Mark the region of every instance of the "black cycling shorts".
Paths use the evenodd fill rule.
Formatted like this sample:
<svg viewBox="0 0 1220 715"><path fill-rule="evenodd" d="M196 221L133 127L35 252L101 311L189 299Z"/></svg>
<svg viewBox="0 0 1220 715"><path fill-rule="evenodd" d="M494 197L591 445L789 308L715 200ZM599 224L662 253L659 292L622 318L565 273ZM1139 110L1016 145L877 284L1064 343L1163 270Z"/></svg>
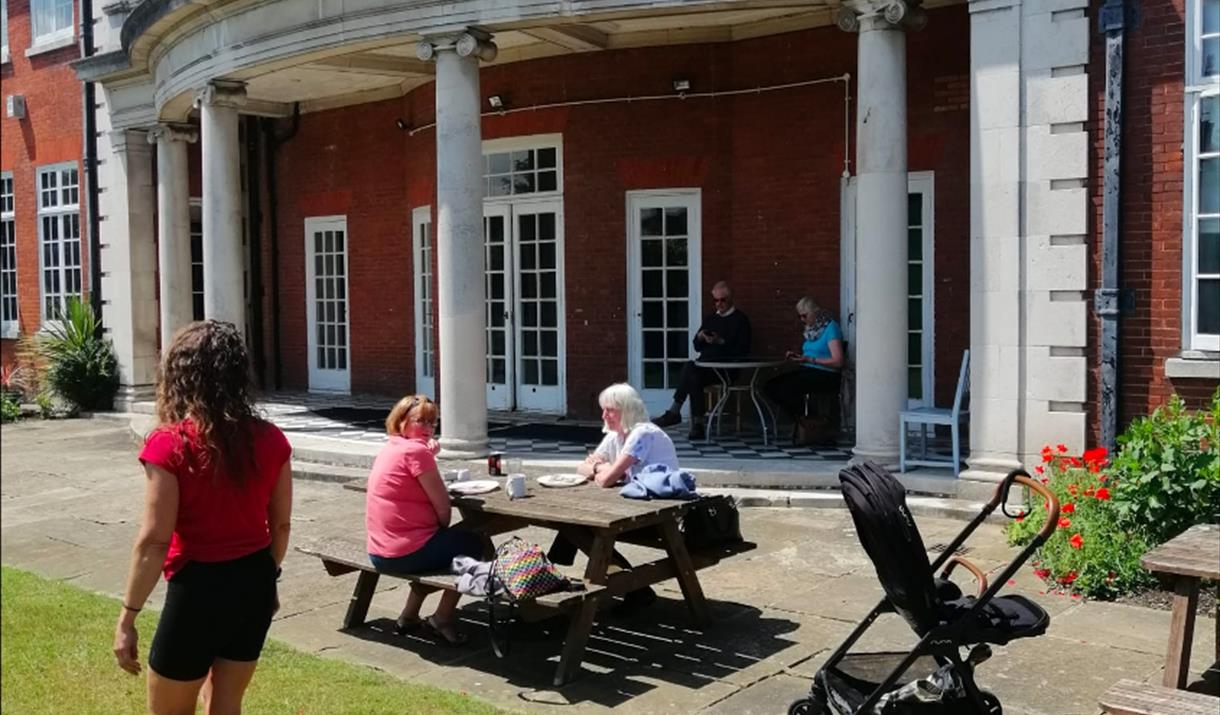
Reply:
<svg viewBox="0 0 1220 715"><path fill-rule="evenodd" d="M273 616L276 593L276 566L268 548L246 556L223 562L190 562L170 579L164 606L150 649L149 665L159 676L180 681L193 681L206 676L216 658L238 661L256 661L259 657Z"/></svg>

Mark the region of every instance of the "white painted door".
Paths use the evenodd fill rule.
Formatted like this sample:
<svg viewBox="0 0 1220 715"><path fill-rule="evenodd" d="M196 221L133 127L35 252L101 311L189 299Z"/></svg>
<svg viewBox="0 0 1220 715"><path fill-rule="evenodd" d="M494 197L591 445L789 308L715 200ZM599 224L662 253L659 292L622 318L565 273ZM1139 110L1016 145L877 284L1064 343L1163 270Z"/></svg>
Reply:
<svg viewBox="0 0 1220 715"><path fill-rule="evenodd" d="M511 210L508 203L484 206L486 341L486 391L488 408L494 410L509 410L513 408L512 388L514 381L513 341L515 337L513 329L512 276L512 231Z"/></svg>
<svg viewBox="0 0 1220 715"><path fill-rule="evenodd" d="M932 172L912 172L908 181L908 275L907 279L908 339L907 355L908 363L908 402L911 407L933 406L935 401L934 324L934 177Z"/></svg>
<svg viewBox="0 0 1220 715"><path fill-rule="evenodd" d="M415 302L414 309L415 337L415 377L416 391L436 399L435 364L435 333L434 316L435 302L432 266L434 255L430 206L416 207L412 213L412 251L414 271Z"/></svg>
<svg viewBox="0 0 1220 715"><path fill-rule="evenodd" d="M631 384L639 390L650 412L655 414L669 407L683 364L692 357L691 338L701 319L701 196L698 189L627 192L628 305L633 307L628 316L628 374Z"/></svg>
<svg viewBox="0 0 1220 715"><path fill-rule="evenodd" d="M513 202L512 208L515 279L514 287L515 345L515 401L517 409L548 412L562 412L564 408L564 343L562 285L563 279L562 204L556 200Z"/></svg>
<svg viewBox="0 0 1220 715"><path fill-rule="evenodd" d="M346 219L343 215L305 219L306 267L306 292L309 387L310 391L335 392L350 392L350 355L347 278L347 242Z"/></svg>

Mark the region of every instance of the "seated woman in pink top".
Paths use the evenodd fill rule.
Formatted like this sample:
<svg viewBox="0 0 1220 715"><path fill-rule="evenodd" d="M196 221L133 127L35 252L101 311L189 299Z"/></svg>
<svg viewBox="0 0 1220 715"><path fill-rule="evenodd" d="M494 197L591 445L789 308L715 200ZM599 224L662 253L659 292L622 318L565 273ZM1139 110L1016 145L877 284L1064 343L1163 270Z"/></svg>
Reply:
<svg viewBox="0 0 1220 715"><path fill-rule="evenodd" d="M403 397L387 416L386 428L389 439L376 458L369 477L366 499L367 549L373 566L385 573L413 573L448 572L455 556L483 557L483 539L473 532L450 527L451 506L447 490L438 471L434 454L440 449L433 437L438 414L438 406L423 394ZM394 632L401 634L424 623L454 646L466 640L456 630L454 613L460 594L454 591L445 591L434 614L422 622L419 615L424 598L432 590L413 583Z"/></svg>

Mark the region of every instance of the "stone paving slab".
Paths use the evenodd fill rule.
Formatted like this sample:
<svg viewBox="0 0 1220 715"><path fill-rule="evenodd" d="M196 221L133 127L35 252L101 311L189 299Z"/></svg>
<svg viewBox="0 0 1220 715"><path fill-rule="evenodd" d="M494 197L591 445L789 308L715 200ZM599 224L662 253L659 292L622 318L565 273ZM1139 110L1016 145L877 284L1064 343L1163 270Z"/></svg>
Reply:
<svg viewBox="0 0 1220 715"><path fill-rule="evenodd" d="M497 660L487 643L485 606L465 598L459 612L473 642L457 650L424 635L397 637L389 629L407 594L403 582L385 578L373 600L367 625L348 632L339 629L356 576L328 577L316 559L291 551L280 590L283 607L272 627L272 636L309 652L377 668L401 678L469 693L515 711L602 713L781 713L790 701L807 692L813 674L882 594L873 569L858 543L847 511L826 509L744 508L743 530L759 549L699 573L715 618L708 629L692 628L675 582L659 584L659 603L629 619L598 618L581 677L559 689L550 686L562 638L562 619L516 628L511 658ZM5 563L111 595L120 595L141 508L143 480L127 425L97 419L5 425L0 454L0 555ZM979 668L979 681L1002 696L1006 712L1021 715L1096 715L1096 696L1121 677L1158 681L1168 635L1168 613L1132 606L1086 602L1048 593L1027 565L1008 587L1041 603L1054 618L1048 635L998 648L993 659ZM295 484L294 539L363 534L363 494L332 484L300 480ZM995 575L1011 553L997 525L985 524L970 543L967 556ZM914 643L914 634L899 618L881 618L860 643L863 648L896 649ZM928 548L942 548L962 529L962 521L917 517ZM1214 652L1214 621L1199 618L1192 672L1197 677ZM551 535L543 529L526 529L523 537L546 545ZM644 558L656 552L632 547L628 558ZM153 595L152 606L161 603L162 584Z"/></svg>

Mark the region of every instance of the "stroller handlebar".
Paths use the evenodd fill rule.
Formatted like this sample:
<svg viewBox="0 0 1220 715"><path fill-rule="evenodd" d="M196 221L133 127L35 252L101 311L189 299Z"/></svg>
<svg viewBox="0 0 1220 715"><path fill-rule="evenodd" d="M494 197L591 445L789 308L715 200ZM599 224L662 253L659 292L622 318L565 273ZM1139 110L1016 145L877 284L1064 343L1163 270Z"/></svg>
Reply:
<svg viewBox="0 0 1220 715"><path fill-rule="evenodd" d="M1053 534L1058 525L1060 507L1058 499L1052 491L1035 479L1022 469L1014 469L1004 478L997 488L990 505L992 510L999 505L1005 515L1012 516L1006 511L1008 495L1014 483L1018 484L1042 496L1046 500L1047 514L1046 522L1035 538L1035 542L1040 545Z"/></svg>

